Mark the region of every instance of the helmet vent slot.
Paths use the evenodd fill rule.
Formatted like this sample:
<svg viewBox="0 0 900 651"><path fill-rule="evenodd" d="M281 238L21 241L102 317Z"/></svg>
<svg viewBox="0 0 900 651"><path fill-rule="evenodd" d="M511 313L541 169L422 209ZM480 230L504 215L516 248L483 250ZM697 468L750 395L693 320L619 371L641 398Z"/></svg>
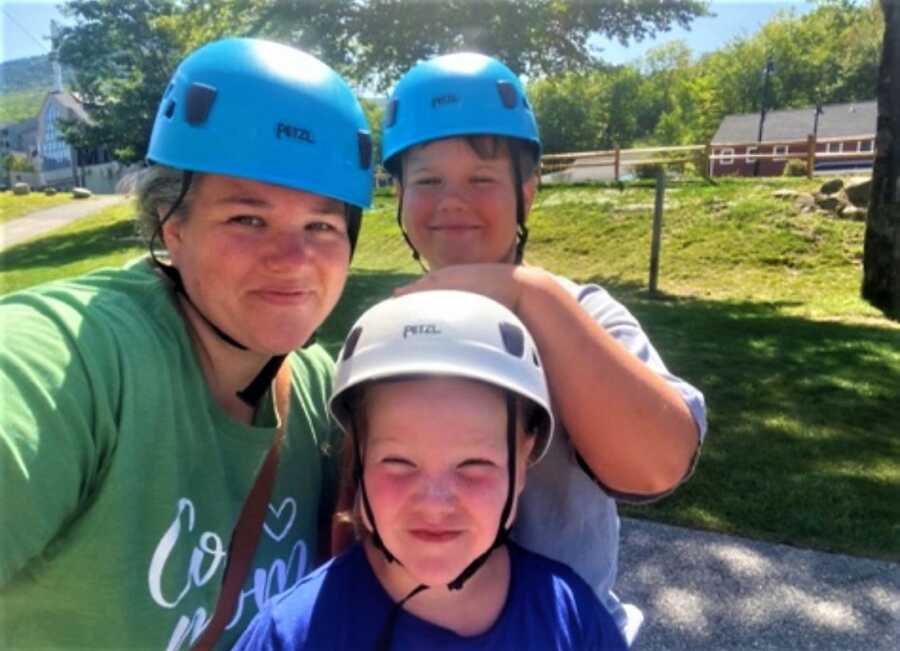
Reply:
<svg viewBox="0 0 900 651"><path fill-rule="evenodd" d="M524 335L520 327L507 322L501 322L499 325L502 341L506 351L515 357L520 358L523 356L524 348Z"/></svg>
<svg viewBox="0 0 900 651"><path fill-rule="evenodd" d="M352 330L346 338L341 356L341 361L345 361L351 357L354 354L356 346L362 333L362 327L358 326Z"/></svg>
<svg viewBox="0 0 900 651"><path fill-rule="evenodd" d="M367 132L359 129L358 134L358 140L360 167L363 169L369 169L372 161L372 142L371 135Z"/></svg>
<svg viewBox="0 0 900 651"><path fill-rule="evenodd" d="M168 103L164 112L164 116L171 119L173 117L176 104L175 100L170 100Z"/></svg>
<svg viewBox="0 0 900 651"><path fill-rule="evenodd" d="M398 108L398 100L392 100L388 105L386 110L386 114L384 120L384 126L387 128L392 127L396 123Z"/></svg>
<svg viewBox="0 0 900 651"><path fill-rule="evenodd" d="M192 125L198 125L202 123L207 119L209 112L218 91L213 87L195 82L189 87L186 98L186 121Z"/></svg>
<svg viewBox="0 0 900 651"><path fill-rule="evenodd" d="M497 89L503 105L506 108L511 109L515 108L518 100L518 94L514 86L509 81L501 80L497 82Z"/></svg>

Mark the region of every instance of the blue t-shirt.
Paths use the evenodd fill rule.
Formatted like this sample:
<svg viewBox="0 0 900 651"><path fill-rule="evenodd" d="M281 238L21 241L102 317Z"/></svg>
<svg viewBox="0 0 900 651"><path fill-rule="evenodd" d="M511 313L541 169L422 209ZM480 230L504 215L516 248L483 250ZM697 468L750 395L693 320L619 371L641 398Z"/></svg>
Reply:
<svg viewBox="0 0 900 651"><path fill-rule="evenodd" d="M496 622L485 632L476 636L464 637L403 611L397 617L391 648L399 650L421 649L446 651L516 649L542 651L627 649L615 623L590 587L567 566L509 543L511 582L506 602ZM285 651L374 651L378 636L394 604L373 573L361 545L357 544L305 578L295 587L272 600L257 616L237 644L235 651L266 649Z"/></svg>

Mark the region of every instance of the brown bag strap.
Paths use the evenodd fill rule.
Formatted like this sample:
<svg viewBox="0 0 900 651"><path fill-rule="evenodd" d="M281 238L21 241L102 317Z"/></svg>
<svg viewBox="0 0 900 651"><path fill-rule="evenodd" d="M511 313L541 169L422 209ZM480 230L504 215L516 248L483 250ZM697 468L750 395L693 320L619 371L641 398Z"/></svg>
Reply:
<svg viewBox="0 0 900 651"><path fill-rule="evenodd" d="M291 377L289 365L285 364L275 378L276 404L280 420L272 445L243 506L232 536L222 588L213 615L200 637L191 647L192 651L212 651L233 613L242 587L251 565L262 530L266 513L270 502L279 461L281 445L286 428L290 395Z"/></svg>

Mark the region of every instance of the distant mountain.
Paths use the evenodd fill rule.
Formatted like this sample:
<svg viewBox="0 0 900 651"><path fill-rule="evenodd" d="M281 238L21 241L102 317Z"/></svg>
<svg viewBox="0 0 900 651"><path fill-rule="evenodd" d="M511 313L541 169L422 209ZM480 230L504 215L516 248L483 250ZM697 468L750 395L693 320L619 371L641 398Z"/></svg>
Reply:
<svg viewBox="0 0 900 651"><path fill-rule="evenodd" d="M53 68L48 55L43 55L7 61L0 64L0 123L18 122L36 116L47 93L53 88L54 82ZM73 76L70 70L63 69L63 82L65 87L69 87Z"/></svg>
<svg viewBox="0 0 900 651"><path fill-rule="evenodd" d="M37 56L13 60L0 63L0 96L25 91L33 91L37 90L48 91L52 89L54 80L53 75L53 68L48 55ZM71 71L64 68L63 75L64 85L70 85L72 78Z"/></svg>

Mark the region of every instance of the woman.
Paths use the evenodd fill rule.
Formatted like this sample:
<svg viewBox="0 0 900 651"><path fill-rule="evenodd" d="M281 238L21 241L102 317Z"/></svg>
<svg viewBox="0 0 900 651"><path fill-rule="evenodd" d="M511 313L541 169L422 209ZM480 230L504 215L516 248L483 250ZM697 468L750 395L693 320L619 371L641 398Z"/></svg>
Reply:
<svg viewBox="0 0 900 651"><path fill-rule="evenodd" d="M151 255L117 270L107 270L9 295L0 302L0 392L4 397L0 435L0 532L0 648L189 648L205 629L202 645L228 647L268 598L294 584L320 559L316 551L333 506L334 462L326 453L333 436L327 411L332 362L321 346L308 344L342 292L363 208L370 204L372 183L370 138L363 112L345 81L319 60L286 46L252 39L229 39L207 45L185 58L162 97L147 156L153 163L136 184L141 226L150 239ZM169 250L167 262L153 255L155 241Z"/></svg>

